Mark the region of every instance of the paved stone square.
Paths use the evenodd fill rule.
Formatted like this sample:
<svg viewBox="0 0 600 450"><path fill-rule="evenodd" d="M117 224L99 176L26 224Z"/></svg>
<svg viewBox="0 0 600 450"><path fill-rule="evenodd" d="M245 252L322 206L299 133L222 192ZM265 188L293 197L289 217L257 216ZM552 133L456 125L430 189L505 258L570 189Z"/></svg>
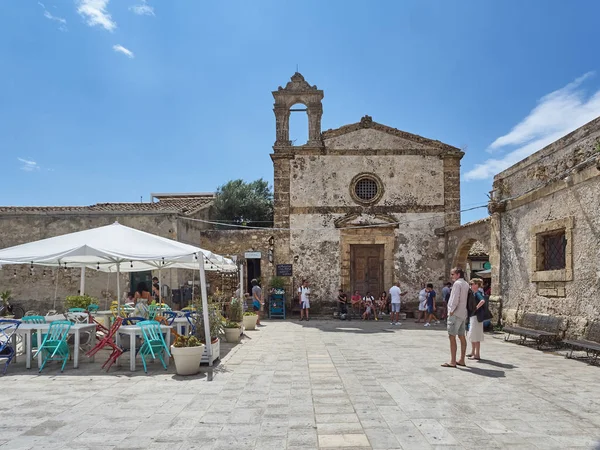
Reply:
<svg viewBox="0 0 600 450"><path fill-rule="evenodd" d="M560 354L504 342L502 334L487 335L482 347L483 361L458 369L439 367L448 357L448 340L443 326L428 328L408 322L395 327L386 322L347 322L314 320L309 322L267 321L260 330L247 332L248 338L228 352L213 371L189 378L175 376L172 364L165 373L156 362L147 376L141 369L130 374L127 360L107 375L99 369L104 356L99 356L94 364L83 360L78 370L70 362L62 375L54 362L41 374L24 368L23 358L1 378L0 449L193 449L313 449L317 448L402 449L593 448L600 439L600 367L565 358Z"/></svg>

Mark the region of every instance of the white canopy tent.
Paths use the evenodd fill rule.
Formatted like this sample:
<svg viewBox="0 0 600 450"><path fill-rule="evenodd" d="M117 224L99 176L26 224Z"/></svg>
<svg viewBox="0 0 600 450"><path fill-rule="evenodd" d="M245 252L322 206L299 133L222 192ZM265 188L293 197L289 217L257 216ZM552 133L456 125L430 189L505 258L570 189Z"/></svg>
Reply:
<svg viewBox="0 0 600 450"><path fill-rule="evenodd" d="M106 272L117 272L117 293L119 307L121 302L120 281L120 272L127 272L176 268L199 270L204 325L206 334L207 350L211 361L211 353L207 296L205 271L207 267L212 270L237 271L237 267L232 260L203 249L124 226L116 222L114 224L32 242L0 250L0 260L4 264L26 264L65 267L82 267L82 274L86 267Z"/></svg>

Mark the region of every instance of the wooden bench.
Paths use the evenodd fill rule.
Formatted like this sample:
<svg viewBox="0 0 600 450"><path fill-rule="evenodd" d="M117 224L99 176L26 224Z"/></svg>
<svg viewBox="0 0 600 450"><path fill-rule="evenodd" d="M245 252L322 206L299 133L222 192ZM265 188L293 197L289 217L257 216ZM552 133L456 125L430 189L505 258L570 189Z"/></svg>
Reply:
<svg viewBox="0 0 600 450"><path fill-rule="evenodd" d="M509 339L511 334L518 335L521 339L521 343L525 343L526 339L529 338L535 341L538 349L545 343L558 343L561 339L561 334L564 320L560 318L549 315L530 313L525 313L518 322L518 326L505 326L503 330L506 334L505 341Z"/></svg>
<svg viewBox="0 0 600 450"><path fill-rule="evenodd" d="M600 321L592 323L588 329L585 339L575 340L566 340L562 343L572 348L571 349L570 354L566 354L568 358L572 358L573 350L585 350L588 358L592 358L594 362L600 354Z"/></svg>

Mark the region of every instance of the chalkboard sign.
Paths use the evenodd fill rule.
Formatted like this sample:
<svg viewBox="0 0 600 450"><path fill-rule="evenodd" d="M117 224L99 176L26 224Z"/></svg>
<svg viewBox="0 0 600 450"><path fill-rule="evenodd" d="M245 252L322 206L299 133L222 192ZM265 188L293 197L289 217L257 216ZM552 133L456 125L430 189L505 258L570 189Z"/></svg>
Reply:
<svg viewBox="0 0 600 450"><path fill-rule="evenodd" d="M293 273L292 268L292 264L280 264L276 265L276 276L286 276L291 277Z"/></svg>

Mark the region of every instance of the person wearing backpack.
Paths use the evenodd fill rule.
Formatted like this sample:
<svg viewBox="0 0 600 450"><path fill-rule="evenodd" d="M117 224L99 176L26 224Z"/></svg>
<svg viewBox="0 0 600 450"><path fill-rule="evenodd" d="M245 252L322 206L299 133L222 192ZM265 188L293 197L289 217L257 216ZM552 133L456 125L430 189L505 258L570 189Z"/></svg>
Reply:
<svg viewBox="0 0 600 450"><path fill-rule="evenodd" d="M469 359L476 360L480 360L480 345L484 338L483 321L480 322L478 318L480 308L483 308L486 302L483 295L480 291L483 281L477 277L470 280L471 286L471 291L473 292L476 303L475 310L470 314L469 324L468 339L471 343L471 353L467 355Z"/></svg>
<svg viewBox="0 0 600 450"><path fill-rule="evenodd" d="M447 327L450 344L450 354L451 358L449 363L443 363L441 367L449 367L466 366L465 362L466 352L465 324L468 317L467 308L467 302L470 289L468 284L465 280L463 270L459 268L455 268L451 270L451 278L454 282L450 293L450 297L448 303L448 310ZM456 360L457 349L456 336L460 339L461 349L460 360Z"/></svg>

